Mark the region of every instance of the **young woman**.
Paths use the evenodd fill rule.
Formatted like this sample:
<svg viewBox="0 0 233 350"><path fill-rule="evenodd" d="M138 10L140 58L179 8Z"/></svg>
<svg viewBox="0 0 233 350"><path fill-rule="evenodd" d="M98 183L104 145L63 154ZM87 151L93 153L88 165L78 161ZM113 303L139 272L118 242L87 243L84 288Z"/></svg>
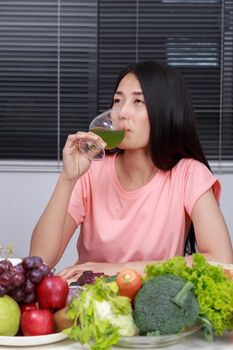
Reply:
<svg viewBox="0 0 233 350"><path fill-rule="evenodd" d="M182 76L168 65L151 61L131 64L121 73L117 82L112 101L112 107L117 108L125 130L125 135L117 153L106 156L104 160L96 162L89 160L79 152L78 142L87 137L104 144L103 140L93 133L78 132L68 136L63 152L63 168L52 196L45 210L35 228L32 237L30 255L40 255L52 268L59 261L76 228L80 225L80 235L77 242L78 258L75 264L60 273L67 279L77 278L85 269L113 274L125 267L133 268L142 274L146 263L167 259L176 255L184 255L187 250L192 254L196 248L210 260L233 263L233 255L230 237L222 214L219 208L220 184L211 172L198 138L189 90ZM187 259L191 264L191 254Z"/></svg>

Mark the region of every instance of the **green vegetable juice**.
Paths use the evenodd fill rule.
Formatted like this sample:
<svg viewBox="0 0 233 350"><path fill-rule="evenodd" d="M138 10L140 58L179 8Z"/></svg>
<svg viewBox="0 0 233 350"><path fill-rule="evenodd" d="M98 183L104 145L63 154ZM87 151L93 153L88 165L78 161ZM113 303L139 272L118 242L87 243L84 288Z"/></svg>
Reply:
<svg viewBox="0 0 233 350"><path fill-rule="evenodd" d="M125 130L119 130L105 129L100 127L96 127L91 129L90 130L102 138L107 144L106 149L112 149L116 147L120 144L123 139L125 134Z"/></svg>

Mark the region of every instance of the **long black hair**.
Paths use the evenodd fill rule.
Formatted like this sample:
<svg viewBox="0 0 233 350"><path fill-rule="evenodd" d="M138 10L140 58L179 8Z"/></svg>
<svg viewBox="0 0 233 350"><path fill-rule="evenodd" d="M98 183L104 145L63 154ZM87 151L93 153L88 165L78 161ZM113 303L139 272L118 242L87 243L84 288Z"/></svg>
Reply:
<svg viewBox="0 0 233 350"><path fill-rule="evenodd" d="M116 83L114 92L116 92L118 86L123 77L130 73L134 74L139 81L144 97L150 123L150 138L151 154L153 162L157 168L164 170L170 170L183 158L192 158L201 162L206 165L209 170L211 170L207 160L202 149L198 135L195 115L188 85L181 74L167 64L155 61L142 61L144 62L134 63L126 67L119 75ZM194 228L192 223L188 234L185 246L185 253L191 254L196 251Z"/></svg>

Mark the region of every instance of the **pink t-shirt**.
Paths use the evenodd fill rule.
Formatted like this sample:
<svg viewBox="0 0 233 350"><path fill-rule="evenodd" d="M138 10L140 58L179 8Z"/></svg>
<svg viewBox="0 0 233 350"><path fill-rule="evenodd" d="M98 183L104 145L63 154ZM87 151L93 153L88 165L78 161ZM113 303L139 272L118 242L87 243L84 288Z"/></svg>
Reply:
<svg viewBox="0 0 233 350"><path fill-rule="evenodd" d="M77 244L79 256L78 262L109 262L146 261L167 259L176 255L183 255L185 242L190 226L190 217L194 205L203 193L213 186L216 197L219 201L220 191L220 185L218 181L205 165L192 159L183 159L170 171L159 170L152 180L146 185L135 191L127 191L123 189L118 179L115 168L116 155L105 157L104 161L93 162L87 173L82 178L78 180L72 194L68 211L80 228L80 233Z"/></svg>

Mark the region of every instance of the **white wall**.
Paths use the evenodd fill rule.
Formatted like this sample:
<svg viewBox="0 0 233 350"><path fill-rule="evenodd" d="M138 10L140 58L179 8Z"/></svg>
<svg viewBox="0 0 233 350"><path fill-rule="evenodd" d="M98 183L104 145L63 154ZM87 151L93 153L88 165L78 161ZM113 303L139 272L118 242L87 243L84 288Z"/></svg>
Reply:
<svg viewBox="0 0 233 350"><path fill-rule="evenodd" d="M232 241L233 243L233 174L227 173L229 174L216 174L216 177L220 180L222 187L222 191L220 201L220 206L224 216L230 232Z"/></svg>
<svg viewBox="0 0 233 350"><path fill-rule="evenodd" d="M9 172L0 172L0 246L6 246L10 243L13 243L15 253L19 256L28 256L31 233L38 219L49 199L58 177L58 173L45 173L41 172L37 173ZM224 216L231 234L233 242L233 210L232 206L233 196L233 174L222 174L217 176L221 182L222 186L222 193L220 205ZM67 266L74 263L77 257L76 248L77 232L70 242L66 251L60 262L56 267L58 271Z"/></svg>
<svg viewBox="0 0 233 350"><path fill-rule="evenodd" d="M4 247L11 242L14 247L14 251L16 255L22 257L28 255L31 235L33 229L37 221L48 201L56 183L58 177L58 173L42 173L4 172L0 172L0 245ZM74 263L77 258L76 247L77 234L75 234L70 242L66 251L56 268L57 271Z"/></svg>

